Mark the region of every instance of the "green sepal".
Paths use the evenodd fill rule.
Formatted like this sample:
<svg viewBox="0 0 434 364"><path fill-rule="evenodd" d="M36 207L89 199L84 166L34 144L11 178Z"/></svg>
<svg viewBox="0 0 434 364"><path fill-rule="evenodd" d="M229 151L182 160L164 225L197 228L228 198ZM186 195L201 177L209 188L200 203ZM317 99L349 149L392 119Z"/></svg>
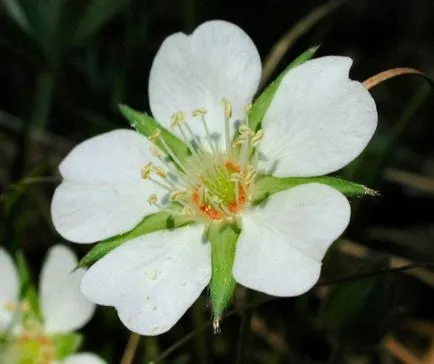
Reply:
<svg viewBox="0 0 434 364"><path fill-rule="evenodd" d="M218 322L229 303L233 295L236 284L232 274L232 270L235 256L236 244L240 231L239 227L234 224L211 224L208 230L208 239L211 243L212 271L212 275L210 285L210 291L213 317L215 322Z"/></svg>
<svg viewBox="0 0 434 364"><path fill-rule="evenodd" d="M20 281L20 285L21 299L26 301L30 304L31 312L32 316L36 316L36 318L41 319L41 315L40 311L38 295L35 287L31 279L30 272L26 261L23 254L19 251L16 256L17 260L17 264Z"/></svg>
<svg viewBox="0 0 434 364"><path fill-rule="evenodd" d="M377 196L378 194L376 191L359 184L339 178L326 176L316 177L277 177L266 175L258 177L254 187L253 200L255 204L259 203L272 194L307 183L319 183L327 185L336 189L348 197L362 197L367 195L372 196Z"/></svg>
<svg viewBox="0 0 434 364"><path fill-rule="evenodd" d="M192 220L186 217L179 216L175 216L163 211L146 216L134 229L126 233L108 239L99 243L90 250L80 261L77 268L88 268L115 248L128 241L143 235L160 230L167 229L172 229L184 226L193 222Z"/></svg>
<svg viewBox="0 0 434 364"><path fill-rule="evenodd" d="M135 110L126 105L119 105L120 111L129 122L132 127L138 132L148 138L149 138L156 129L161 130L161 137L181 161L184 161L190 154L188 146L181 140L162 126L153 118L149 115ZM165 149L161 142L157 140L155 143L164 153Z"/></svg>
<svg viewBox="0 0 434 364"><path fill-rule="evenodd" d="M249 125L251 129L256 130L258 129L269 106L283 78L287 72L296 67L307 61L313 57L318 47L312 47L300 55L286 67L284 71L266 88L256 100L253 105L249 113Z"/></svg>
<svg viewBox="0 0 434 364"><path fill-rule="evenodd" d="M74 333L70 333L68 334L57 334L52 336L53 343L55 348L55 356L57 360L64 360L68 356L76 352L79 348L81 344L83 339L82 335Z"/></svg>

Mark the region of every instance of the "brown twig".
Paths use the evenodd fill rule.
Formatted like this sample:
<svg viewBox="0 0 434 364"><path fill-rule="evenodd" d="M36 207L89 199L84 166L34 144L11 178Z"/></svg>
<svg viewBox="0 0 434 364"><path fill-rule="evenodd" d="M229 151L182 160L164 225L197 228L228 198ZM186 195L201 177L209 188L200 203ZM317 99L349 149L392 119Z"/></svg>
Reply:
<svg viewBox="0 0 434 364"><path fill-rule="evenodd" d="M425 321L414 320L407 322L404 326L404 328L411 330L415 332L420 335L432 337L434 338L434 322Z"/></svg>
<svg viewBox="0 0 434 364"><path fill-rule="evenodd" d="M120 363L123 364L130 364L133 362L136 351L140 340L140 336L136 333L131 333L131 334L124 352Z"/></svg>
<svg viewBox="0 0 434 364"><path fill-rule="evenodd" d="M397 340L391 336L389 336L384 340L383 345L386 350L392 355L398 359L403 363L408 364L423 364L422 360L416 356L409 350Z"/></svg>
<svg viewBox="0 0 434 364"><path fill-rule="evenodd" d="M420 174L408 171L397 169L391 168L387 168L384 173L384 177L386 180L401 184L402 185L425 192L425 193L434 194L434 178Z"/></svg>
<svg viewBox="0 0 434 364"><path fill-rule="evenodd" d="M277 67L279 63L290 48L295 42L321 20L345 2L345 0L336 0L317 7L288 30L282 37L273 47L266 58L264 62L263 72L260 87L263 87Z"/></svg>
<svg viewBox="0 0 434 364"><path fill-rule="evenodd" d="M267 326L265 322L258 316L254 315L252 318L250 325L253 333L264 341L272 348L278 353L282 355L289 353L289 348L286 342L283 337L272 331Z"/></svg>
<svg viewBox="0 0 434 364"><path fill-rule="evenodd" d="M355 242L351 241L347 239L342 239L338 247L341 252L345 254L364 259L364 258L368 258L372 254L373 250ZM434 286L434 273L428 269L424 269L422 266L417 268L409 270L405 269L402 272L409 275L431 286ZM389 259L389 270L400 270L409 266L413 266L418 263L411 261L399 256L393 255L388 255Z"/></svg>
<svg viewBox="0 0 434 364"><path fill-rule="evenodd" d="M374 87L385 81L398 76L412 74L417 74L422 76L426 75L422 72L412 68L402 67L398 67L400 68L395 68L384 71L377 74L369 78L363 82L363 85L369 90Z"/></svg>

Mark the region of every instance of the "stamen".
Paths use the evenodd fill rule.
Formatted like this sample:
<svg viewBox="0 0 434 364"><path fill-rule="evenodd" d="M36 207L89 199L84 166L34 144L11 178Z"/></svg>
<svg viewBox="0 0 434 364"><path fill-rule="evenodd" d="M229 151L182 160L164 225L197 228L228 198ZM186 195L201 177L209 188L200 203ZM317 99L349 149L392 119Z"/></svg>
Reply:
<svg viewBox="0 0 434 364"><path fill-rule="evenodd" d="M150 151L152 155L158 159L173 175L177 175L178 174L178 170L175 168L171 162L164 158L164 156L158 149L155 145L151 145L150 147Z"/></svg>
<svg viewBox="0 0 434 364"><path fill-rule="evenodd" d="M171 190L172 192L173 187L176 187L174 186L166 185L166 184L159 181L151 177L149 177L149 180L170 192Z"/></svg>
<svg viewBox="0 0 434 364"><path fill-rule="evenodd" d="M262 139L264 134L263 132L264 131L260 129L253 137L250 142L250 144L253 148L257 148L256 147Z"/></svg>
<svg viewBox="0 0 434 364"><path fill-rule="evenodd" d="M162 157L162 153L159 150L155 145L150 145L149 149L151 153L151 155L157 158L161 158Z"/></svg>
<svg viewBox="0 0 434 364"><path fill-rule="evenodd" d="M170 194L170 199L173 201L177 201L177 200L185 198L185 196L188 194L184 191L183 191L177 190L179 191L175 191Z"/></svg>
<svg viewBox="0 0 434 364"><path fill-rule="evenodd" d="M158 140L162 144L166 151L176 164L179 168L185 172L185 169L182 163L176 155L161 136L161 131L160 129L156 129L150 136L150 140L154 142L154 143Z"/></svg>
<svg viewBox="0 0 434 364"><path fill-rule="evenodd" d="M150 137L150 139L152 142L156 142L159 138L161 135L161 130L159 129L155 129L152 133Z"/></svg>
<svg viewBox="0 0 434 364"><path fill-rule="evenodd" d="M232 148L234 148L234 149L239 145L243 145L246 139L246 136L244 135L239 135L232 143Z"/></svg>
<svg viewBox="0 0 434 364"><path fill-rule="evenodd" d="M153 166L152 169L157 175L163 178L167 178L168 174L167 171L166 171L162 168L158 166Z"/></svg>
<svg viewBox="0 0 434 364"><path fill-rule="evenodd" d="M241 171L243 174L247 165L248 159L250 153L249 140L250 139L249 137L245 137L242 144L241 148L240 157L240 163ZM246 132L244 135L248 135Z"/></svg>
<svg viewBox="0 0 434 364"><path fill-rule="evenodd" d="M152 166L153 168L152 162L148 162L141 170L141 175L144 180L149 179L150 175L152 171Z"/></svg>
<svg viewBox="0 0 434 364"><path fill-rule="evenodd" d="M193 146L187 136L182 126L186 126L185 116L183 112L179 111L173 114L171 118L171 126L174 130L174 128L179 127L178 128L185 143L186 143L190 150L192 154L196 154L196 152ZM194 141L194 136L193 139Z"/></svg>
<svg viewBox="0 0 434 364"><path fill-rule="evenodd" d="M203 127L204 125L205 134L209 144L210 148L213 153L217 154L217 148L214 146L212 138L206 122L205 116L207 112L205 108L198 108L200 109L193 110L192 115L194 117L199 117L202 121Z"/></svg>
<svg viewBox="0 0 434 364"><path fill-rule="evenodd" d="M224 109L225 121L225 136L226 150L229 154L231 151L231 146L230 137L231 133L230 126L230 120L232 116L232 106L230 102L226 99L222 99Z"/></svg>
<svg viewBox="0 0 434 364"><path fill-rule="evenodd" d="M188 216L194 215L194 211L190 208L192 207L186 206L185 206L182 211L182 214Z"/></svg>
<svg viewBox="0 0 434 364"><path fill-rule="evenodd" d="M241 124L238 129L240 134L243 135L245 135L247 137L252 137L256 134L245 124Z"/></svg>
<svg viewBox="0 0 434 364"><path fill-rule="evenodd" d="M148 197L148 202L150 205L158 207L159 209L167 212L173 215L180 215L180 211L175 210L171 208L165 206L163 207L158 201L158 196L155 194L151 194L149 198Z"/></svg>
<svg viewBox="0 0 434 364"><path fill-rule="evenodd" d="M19 306L17 305L19 304L11 302L7 302L4 304L4 308L5 310L10 312L17 311Z"/></svg>
<svg viewBox="0 0 434 364"><path fill-rule="evenodd" d="M239 184L241 177L240 173L233 173L230 178L230 180L234 182L235 186L235 197L236 205L238 206L240 205L239 192Z"/></svg>
<svg viewBox="0 0 434 364"><path fill-rule="evenodd" d="M245 177L244 180L245 184L250 185L253 180L256 176L256 172L255 170L251 170Z"/></svg>
<svg viewBox="0 0 434 364"><path fill-rule="evenodd" d="M183 112L181 111L179 111L172 114L171 119L171 127L174 128L184 123L185 121L185 117Z"/></svg>
<svg viewBox="0 0 434 364"><path fill-rule="evenodd" d="M158 206L158 196L155 194L151 194L148 199L148 201L149 205L153 205Z"/></svg>

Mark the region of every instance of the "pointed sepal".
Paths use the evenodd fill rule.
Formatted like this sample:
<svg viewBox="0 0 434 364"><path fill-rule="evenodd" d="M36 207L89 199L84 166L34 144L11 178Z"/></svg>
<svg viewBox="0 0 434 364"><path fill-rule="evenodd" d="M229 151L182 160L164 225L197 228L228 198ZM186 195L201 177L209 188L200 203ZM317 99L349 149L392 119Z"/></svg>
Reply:
<svg viewBox="0 0 434 364"><path fill-rule="evenodd" d="M266 175L258 176L255 186L253 197L254 204L258 204L271 195L275 193L295 187L302 184L311 183L319 183L327 185L336 189L347 197L379 196L378 192L363 185L359 184L339 178L326 176L316 177L277 177Z"/></svg>
<svg viewBox="0 0 434 364"><path fill-rule="evenodd" d="M193 222L191 219L181 216L174 216L162 211L147 216L132 230L124 234L118 235L101 242L94 246L80 261L77 268L88 268L111 251L126 242L140 236L164 229L175 229L189 224Z"/></svg>
<svg viewBox="0 0 434 364"><path fill-rule="evenodd" d="M212 252L212 276L210 284L210 289L214 331L218 332L220 320L224 311L231 301L236 285L232 272L235 255L236 245L240 231L236 224L214 224L209 227L208 232L208 238L211 244Z"/></svg>

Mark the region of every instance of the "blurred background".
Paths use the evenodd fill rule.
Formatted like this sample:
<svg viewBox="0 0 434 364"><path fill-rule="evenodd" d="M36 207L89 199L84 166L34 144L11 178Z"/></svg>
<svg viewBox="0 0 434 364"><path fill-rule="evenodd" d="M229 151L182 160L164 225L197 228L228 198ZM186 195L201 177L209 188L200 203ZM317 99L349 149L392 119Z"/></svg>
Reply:
<svg viewBox="0 0 434 364"><path fill-rule="evenodd" d="M52 228L49 210L52 193L58 181L56 168L59 162L76 143L99 133L128 126L119 113L118 104L123 103L148 112L147 81L153 57L166 36L178 31L190 32L202 22L211 19L224 19L235 23L244 29L255 42L264 61L283 36L284 50L267 71L271 81L298 55L311 46L321 45L316 56L335 54L353 57L352 78L362 81L381 71L403 66L419 69L429 77L434 75L434 2L430 0L350 0L344 1L282 0L0 0L0 122L1 244L11 252L23 251L36 283L43 257L49 246L63 241ZM210 329L207 291L171 332L156 338L141 338L133 363L341 363L434 364L434 271L431 264L434 260L434 100L430 84L420 76L406 75L387 81L371 90L379 109L379 127L373 140L361 156L338 175L378 190L381 196L352 201L353 217L345 236L335 244L326 257L321 286L300 297L289 299L269 299L258 294L253 299L253 307L247 307L241 290L236 295L230 316L222 322L222 334L214 335ZM85 338L82 350L98 353L110 363L132 363L121 359L130 336L111 308L99 308L95 317L83 331ZM71 245L82 257L90 247ZM244 327L243 346L239 345L239 326ZM399 267L411 265L415 268L400 271Z"/></svg>

